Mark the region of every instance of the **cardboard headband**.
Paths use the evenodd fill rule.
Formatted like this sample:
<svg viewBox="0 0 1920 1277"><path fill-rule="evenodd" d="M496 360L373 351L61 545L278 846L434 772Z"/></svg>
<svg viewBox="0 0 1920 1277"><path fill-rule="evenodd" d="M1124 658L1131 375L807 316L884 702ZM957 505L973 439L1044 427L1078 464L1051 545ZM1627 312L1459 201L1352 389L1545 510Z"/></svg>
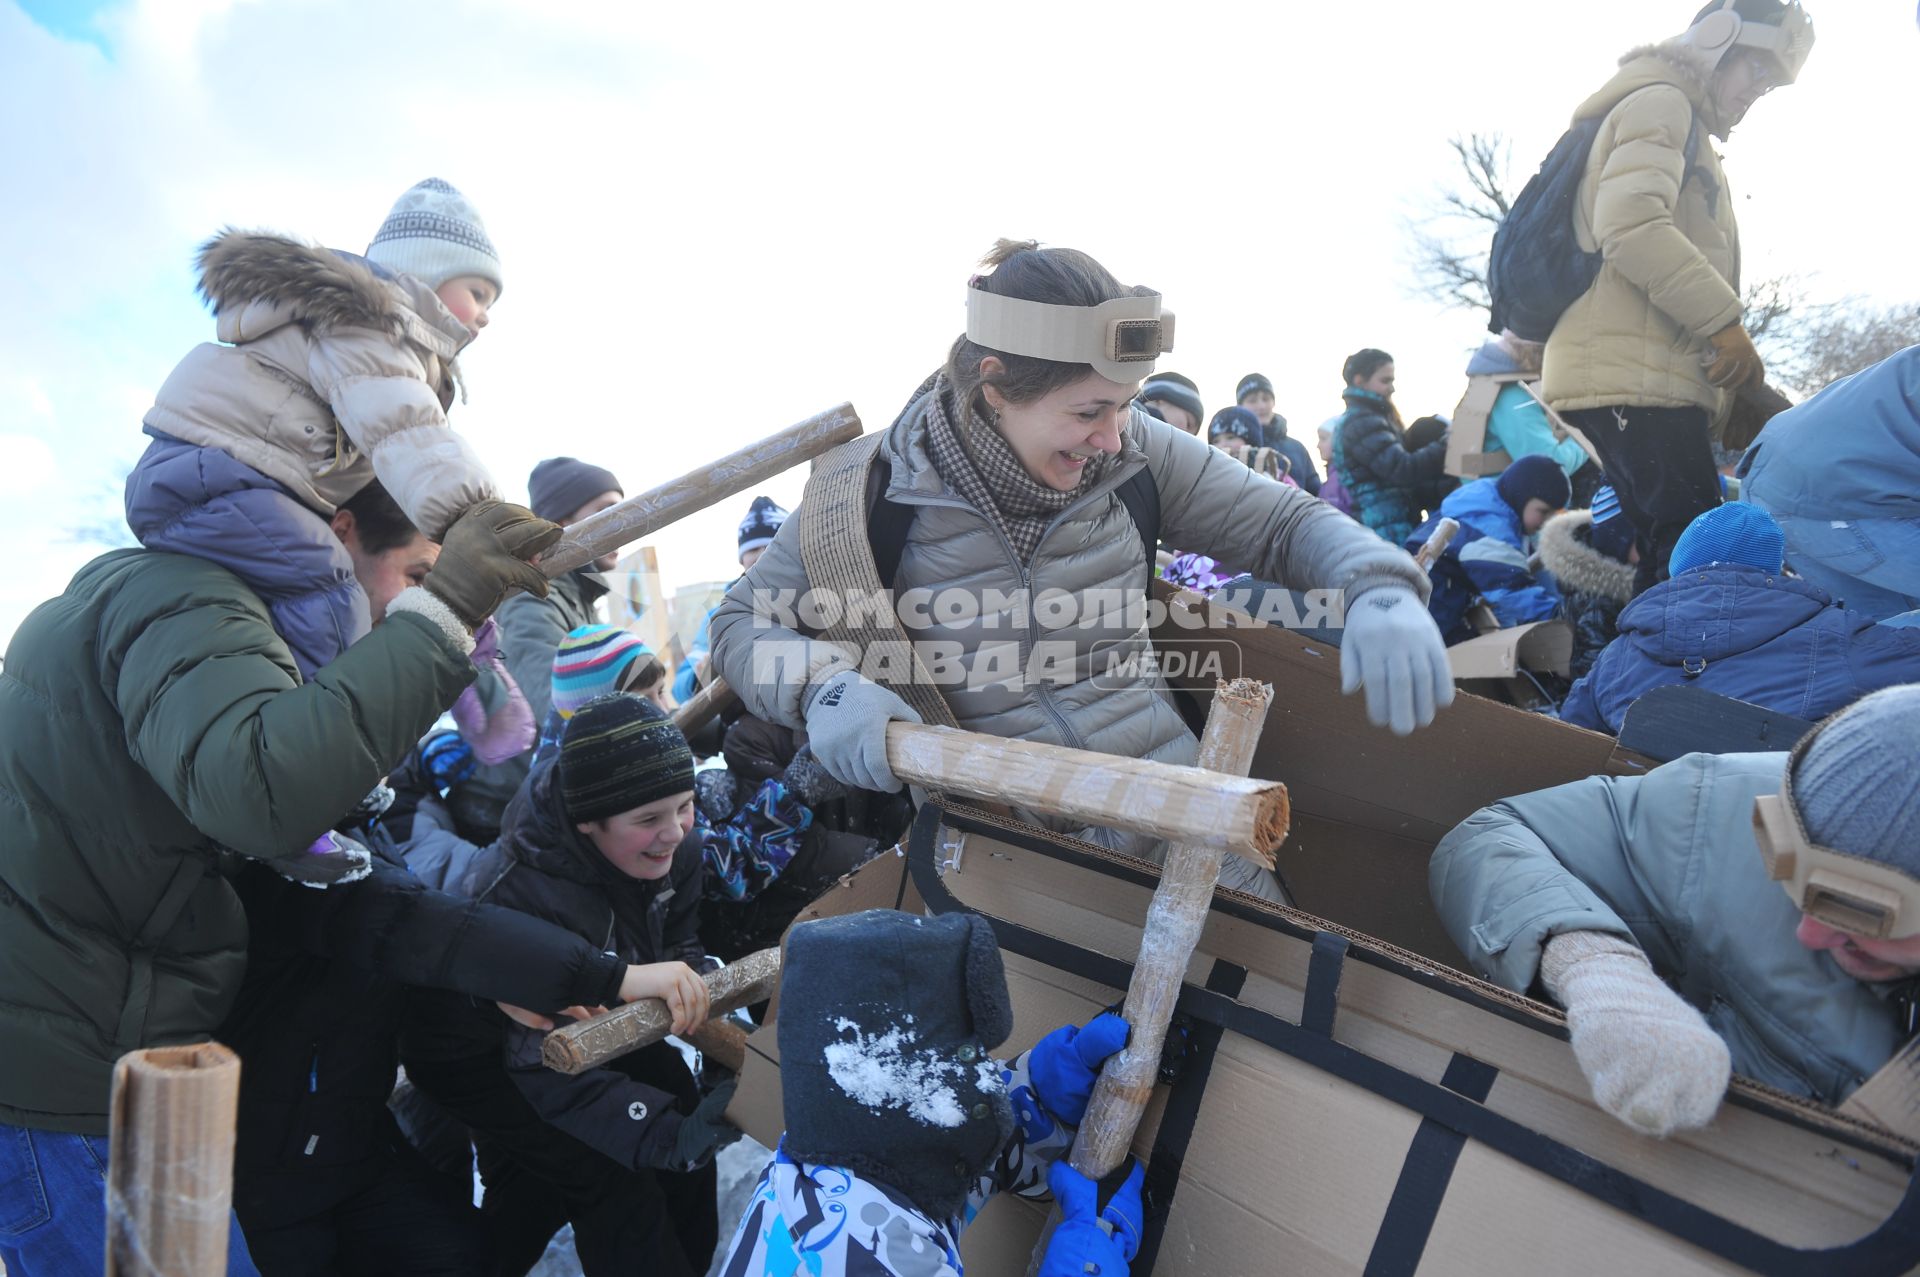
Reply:
<svg viewBox="0 0 1920 1277"><path fill-rule="evenodd" d="M1727 52L1737 47L1764 54L1774 63L1780 84L1792 84L1804 66L1815 40L1812 22L1799 3L1789 4L1778 25L1744 20L1734 9L1737 0L1724 0L1722 7L1695 24L1683 38L1684 42L1711 56L1713 66L1717 67Z"/></svg>
<svg viewBox="0 0 1920 1277"><path fill-rule="evenodd" d="M1903 939L1920 934L1920 881L1885 863L1814 844L1808 836L1791 795L1791 776L1805 743L1791 755L1780 793L1756 796L1753 822L1755 835L1769 877L1779 882L1802 912L1839 931L1871 939Z"/></svg>
<svg viewBox="0 0 1920 1277"><path fill-rule="evenodd" d="M967 339L991 350L1063 363L1089 365L1104 377L1123 384L1152 376L1157 358L1173 348L1175 316L1163 310L1159 294L1117 298L1093 307L1055 305L996 295L977 287L968 287Z"/></svg>

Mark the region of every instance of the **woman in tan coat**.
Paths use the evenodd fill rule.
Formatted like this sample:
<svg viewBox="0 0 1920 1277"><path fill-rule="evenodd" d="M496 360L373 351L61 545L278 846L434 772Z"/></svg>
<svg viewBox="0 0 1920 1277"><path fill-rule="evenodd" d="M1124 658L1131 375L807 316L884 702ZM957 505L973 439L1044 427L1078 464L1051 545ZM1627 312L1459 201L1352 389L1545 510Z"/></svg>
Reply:
<svg viewBox="0 0 1920 1277"><path fill-rule="evenodd" d="M1682 37L1629 53L1614 78L1575 112L1574 125L1601 118L1573 215L1580 248L1603 255L1593 286L1563 313L1546 346L1543 390L1547 400L1589 439L1639 536L1641 591L1662 579L1672 546L1694 517L1720 502L1719 482L1711 453L1711 432L1727 417L1735 394L1760 385L1764 368L1743 325L1739 283L1740 253L1734 201L1710 139L1725 139L1760 96L1795 79L1814 38L1801 6L1774 0L1713 0Z"/></svg>

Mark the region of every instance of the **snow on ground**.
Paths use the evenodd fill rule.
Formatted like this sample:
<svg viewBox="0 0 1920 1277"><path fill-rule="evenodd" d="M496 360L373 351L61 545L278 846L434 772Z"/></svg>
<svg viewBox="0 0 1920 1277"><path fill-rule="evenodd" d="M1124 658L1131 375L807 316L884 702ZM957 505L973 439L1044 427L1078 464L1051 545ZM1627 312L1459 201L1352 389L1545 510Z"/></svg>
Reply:
<svg viewBox="0 0 1920 1277"><path fill-rule="evenodd" d="M707 1277L717 1277L735 1229L746 1210L755 1185L772 1152L750 1138L744 1138L720 1152L717 1158L718 1185L719 1245ZM531 1271L529 1277L581 1277L581 1269L575 1254L571 1228L567 1227L557 1234L540 1262Z"/></svg>

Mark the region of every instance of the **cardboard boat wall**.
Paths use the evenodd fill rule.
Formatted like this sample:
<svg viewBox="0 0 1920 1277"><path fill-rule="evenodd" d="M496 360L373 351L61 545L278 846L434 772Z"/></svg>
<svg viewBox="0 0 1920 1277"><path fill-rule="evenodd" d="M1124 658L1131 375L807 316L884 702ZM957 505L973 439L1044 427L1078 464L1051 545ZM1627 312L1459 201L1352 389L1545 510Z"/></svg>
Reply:
<svg viewBox="0 0 1920 1277"><path fill-rule="evenodd" d="M1301 911L1221 890L1190 966L1180 1006L1182 1053L1169 1064L1134 1146L1149 1162L1149 1220L1138 1274L1397 1273L1905 1273L1920 1263L1920 1148L1876 1127L1741 1081L1711 1128L1662 1142L1637 1136L1593 1105L1556 1010L1468 976L1428 905L1425 864L1435 840L1475 809L1503 797L1600 773L1635 774L1652 765L1599 735L1465 695L1431 727L1402 740L1367 724L1359 700L1339 695L1338 651L1251 622L1226 631L1240 667L1168 669L1172 685L1210 692L1215 677L1256 676L1275 684L1276 696L1253 774L1287 781L1296 819L1279 863ZM1157 875L1152 866L982 812L927 806L902 851L873 861L802 913L802 920L878 907L978 912L993 921L1006 961L1017 1023L1006 1054L1025 1049L1058 1023L1082 1022L1121 998ZM962 1238L970 1273L1023 1273L1044 1213L1029 1202L996 1198ZM774 1019L750 1038L748 1067L730 1116L769 1146L781 1132ZM1155 640L1163 653L1216 650L1224 632L1190 625L1218 610L1170 611Z"/></svg>

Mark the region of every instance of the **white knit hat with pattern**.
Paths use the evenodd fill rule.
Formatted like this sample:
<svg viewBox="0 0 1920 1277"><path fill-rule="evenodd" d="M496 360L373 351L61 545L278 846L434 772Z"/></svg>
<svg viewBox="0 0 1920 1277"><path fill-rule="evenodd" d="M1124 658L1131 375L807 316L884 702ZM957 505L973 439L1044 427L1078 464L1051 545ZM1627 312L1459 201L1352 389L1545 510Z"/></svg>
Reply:
<svg viewBox="0 0 1920 1277"><path fill-rule="evenodd" d="M429 178L414 185L399 198L369 245L365 257L389 271L414 275L434 289L453 278L470 275L490 280L498 293L503 287L500 259L475 208L456 188L440 178Z"/></svg>

